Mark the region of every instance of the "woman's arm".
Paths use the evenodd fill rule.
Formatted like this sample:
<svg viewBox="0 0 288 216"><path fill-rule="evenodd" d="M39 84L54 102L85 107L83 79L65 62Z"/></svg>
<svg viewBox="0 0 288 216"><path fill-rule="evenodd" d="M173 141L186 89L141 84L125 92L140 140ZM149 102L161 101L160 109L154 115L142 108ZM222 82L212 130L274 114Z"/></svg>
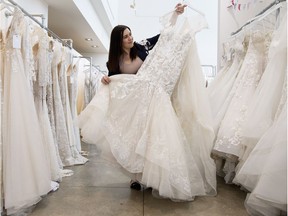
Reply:
<svg viewBox="0 0 288 216"><path fill-rule="evenodd" d="M160 34L157 35L153 37L149 38L148 38L139 42L140 43L136 43L136 47L137 45L137 44L142 46L145 47L146 50L150 50L153 49L153 48L157 42L159 38Z"/></svg>

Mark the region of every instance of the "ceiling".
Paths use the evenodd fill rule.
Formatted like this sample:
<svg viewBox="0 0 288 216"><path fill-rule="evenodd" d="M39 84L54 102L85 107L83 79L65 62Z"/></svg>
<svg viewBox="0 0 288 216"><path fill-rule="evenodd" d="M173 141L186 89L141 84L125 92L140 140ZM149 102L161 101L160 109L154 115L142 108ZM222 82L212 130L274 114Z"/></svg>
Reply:
<svg viewBox="0 0 288 216"><path fill-rule="evenodd" d="M84 53L108 53L107 49L100 40L100 36L94 31L81 12L72 0L44 0L48 6L48 28L61 38L64 39L73 39L73 48L81 54ZM103 11L101 7L101 1L90 1L94 8L95 13L99 14L100 21L107 32L110 32L112 28L110 23L107 20ZM85 38L92 38L92 41L86 41ZM93 45L97 47L92 48Z"/></svg>

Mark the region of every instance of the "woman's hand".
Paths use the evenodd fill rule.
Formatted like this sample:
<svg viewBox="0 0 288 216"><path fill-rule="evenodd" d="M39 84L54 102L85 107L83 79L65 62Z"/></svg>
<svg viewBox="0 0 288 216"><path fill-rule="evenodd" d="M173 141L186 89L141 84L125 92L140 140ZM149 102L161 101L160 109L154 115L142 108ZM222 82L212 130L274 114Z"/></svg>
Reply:
<svg viewBox="0 0 288 216"><path fill-rule="evenodd" d="M106 75L101 78L101 82L106 85L110 83L111 81L111 79Z"/></svg>
<svg viewBox="0 0 288 216"><path fill-rule="evenodd" d="M175 12L178 14L182 14L183 13L185 8L187 5L179 3L175 6Z"/></svg>

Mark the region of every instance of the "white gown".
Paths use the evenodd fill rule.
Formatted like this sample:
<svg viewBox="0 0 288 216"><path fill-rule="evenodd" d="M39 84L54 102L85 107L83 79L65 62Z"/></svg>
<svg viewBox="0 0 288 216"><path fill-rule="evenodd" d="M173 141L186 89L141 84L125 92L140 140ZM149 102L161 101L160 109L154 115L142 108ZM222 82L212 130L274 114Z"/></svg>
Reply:
<svg viewBox="0 0 288 216"><path fill-rule="evenodd" d="M68 92L67 74L67 70L68 66L72 63L72 59L73 57L70 49L66 47L63 51L63 59L61 63L61 65L58 72L58 78L62 104L66 122L67 132L69 142L72 155L74 161L74 165L81 165L85 164L88 160L88 159L82 156L78 150L77 147L78 145L80 148L80 138L79 133L75 135L75 130L74 126L75 122L73 121L72 116Z"/></svg>
<svg viewBox="0 0 288 216"><path fill-rule="evenodd" d="M101 85L95 97L80 115L79 120L83 140L89 143L98 144L107 158L111 161L115 160L130 173L141 174L143 178L137 179L142 183L158 191L159 195L174 200L193 200L195 196L206 195L216 195L216 173L214 161L210 157L214 136L212 125L210 105L205 89L205 82L201 68L195 41L195 34L207 25L203 16L199 17L178 19L176 24L165 23L165 20L171 18L171 13L163 18L163 23L167 25L161 33L158 41L152 51L146 59L136 75L116 75L111 77L112 82L108 85Z"/></svg>
<svg viewBox="0 0 288 216"><path fill-rule="evenodd" d="M215 154L228 158L234 162L237 161L238 157L244 152L243 148L241 144L242 138L241 133L243 129L243 123L247 117L247 109L252 101L251 98L253 95L265 69L267 62L267 54L271 39L271 32L267 33L264 33L260 31L254 31L249 37L250 39L247 52L244 61L236 79L232 89L228 96L233 95L224 117L220 125L215 143L214 150L213 148Z"/></svg>
<svg viewBox="0 0 288 216"><path fill-rule="evenodd" d="M49 119L48 110L46 99L46 87L48 83L48 65L50 62L48 58L49 40L47 33L44 29L40 28L34 27L33 36L38 39L33 43L34 62L35 60L34 66L36 74L36 79L33 83L34 100L37 113L38 117L40 123L41 131L43 135L45 146L45 150L50 165L51 175L51 180L58 181L62 180L60 166L59 167L57 155L59 155L58 148L56 148L57 143L54 142L53 134L51 126Z"/></svg>
<svg viewBox="0 0 288 216"><path fill-rule="evenodd" d="M4 34L2 29L0 29L0 103L1 101L0 110L0 123L1 127L0 128L0 135L2 138L2 113L3 95L3 88L2 79L4 71L4 42ZM3 146L2 139L0 139L0 177L1 175L0 184L0 191L2 191L2 184L3 174L2 163L3 159L2 157L3 153L2 148L3 150ZM2 211L3 207L2 194L0 194L0 209L1 207L0 214L1 214L3 210Z"/></svg>
<svg viewBox="0 0 288 216"><path fill-rule="evenodd" d="M233 45L231 45L233 49L233 58L232 63L228 69L220 71L215 78L211 84L207 89L212 110L213 124L214 130L217 134L220 124L223 119L231 101L234 95L235 91L231 91L243 62L243 60L247 50L247 43L241 39L235 40Z"/></svg>
<svg viewBox="0 0 288 216"><path fill-rule="evenodd" d="M238 180L245 187L252 192L246 196L245 206L248 212L252 215L261 215L270 216L287 215L287 100L282 108L279 116L271 127L266 132L252 151L238 174ZM285 93L285 99L286 97L286 92Z"/></svg>
<svg viewBox="0 0 288 216"><path fill-rule="evenodd" d="M46 156L43 139L35 107L34 102L29 74L32 72L24 65L29 66L33 60L31 44L27 40L29 35L25 35L28 26L24 18L24 14L19 10L15 10L7 39L5 54L4 84L3 107L3 183L5 206L7 210L7 214L11 214L36 203L41 200L41 196L46 195L51 189L50 183L51 183L49 164ZM13 48L13 35L21 35L22 39L21 48ZM23 55L24 51L27 54Z"/></svg>
<svg viewBox="0 0 288 216"><path fill-rule="evenodd" d="M249 154L266 131L270 127L274 121L277 110L281 97L283 86L287 81L287 16L285 15L281 24L278 29L274 31L273 38L269 50L268 58L269 57L267 66L261 79L254 95L253 96L250 104L247 111L247 117L243 124L242 139L241 143L244 147L245 150L243 155L240 155L240 162L237 166L238 170L245 161Z"/></svg>
<svg viewBox="0 0 288 216"><path fill-rule="evenodd" d="M237 168L239 169L235 177L233 182L241 185L251 192L247 195L245 206L249 214L254 215L268 216L287 215L287 15L286 13L279 28L275 32L269 53L270 59L260 84L256 92L254 103L249 111L249 115L254 117L247 122L246 130L243 136L247 135L249 141L247 147L245 158L242 158ZM249 132L249 128L254 131Z"/></svg>
<svg viewBox="0 0 288 216"><path fill-rule="evenodd" d="M62 162L64 166L70 166L75 164L74 158L73 158L70 144L69 139L65 114L60 91L61 91L59 81L59 75L61 72L63 61L63 50L62 44L58 43L54 43L54 48L52 64L53 92L53 106L54 104L53 110L54 114L55 124L56 135L59 153Z"/></svg>

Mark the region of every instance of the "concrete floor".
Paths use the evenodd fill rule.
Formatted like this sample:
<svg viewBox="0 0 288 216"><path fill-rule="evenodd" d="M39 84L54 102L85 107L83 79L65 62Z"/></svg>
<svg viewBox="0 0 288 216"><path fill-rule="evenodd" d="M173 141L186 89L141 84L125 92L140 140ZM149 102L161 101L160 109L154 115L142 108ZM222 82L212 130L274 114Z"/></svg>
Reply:
<svg viewBox="0 0 288 216"><path fill-rule="evenodd" d="M74 175L63 179L58 190L49 194L38 203L30 215L31 216L126 216L192 216L248 216L244 206L244 201L246 197L246 193L240 190L237 186L225 184L222 178L218 178L218 195L215 197L196 197L193 202L173 202L168 199L159 199L152 196L150 188L143 191L137 191L129 189L129 183L130 179L123 174L120 169L111 165L97 157L97 148L93 145L83 144L83 150L89 152L89 162L81 166L68 167L74 171Z"/></svg>

